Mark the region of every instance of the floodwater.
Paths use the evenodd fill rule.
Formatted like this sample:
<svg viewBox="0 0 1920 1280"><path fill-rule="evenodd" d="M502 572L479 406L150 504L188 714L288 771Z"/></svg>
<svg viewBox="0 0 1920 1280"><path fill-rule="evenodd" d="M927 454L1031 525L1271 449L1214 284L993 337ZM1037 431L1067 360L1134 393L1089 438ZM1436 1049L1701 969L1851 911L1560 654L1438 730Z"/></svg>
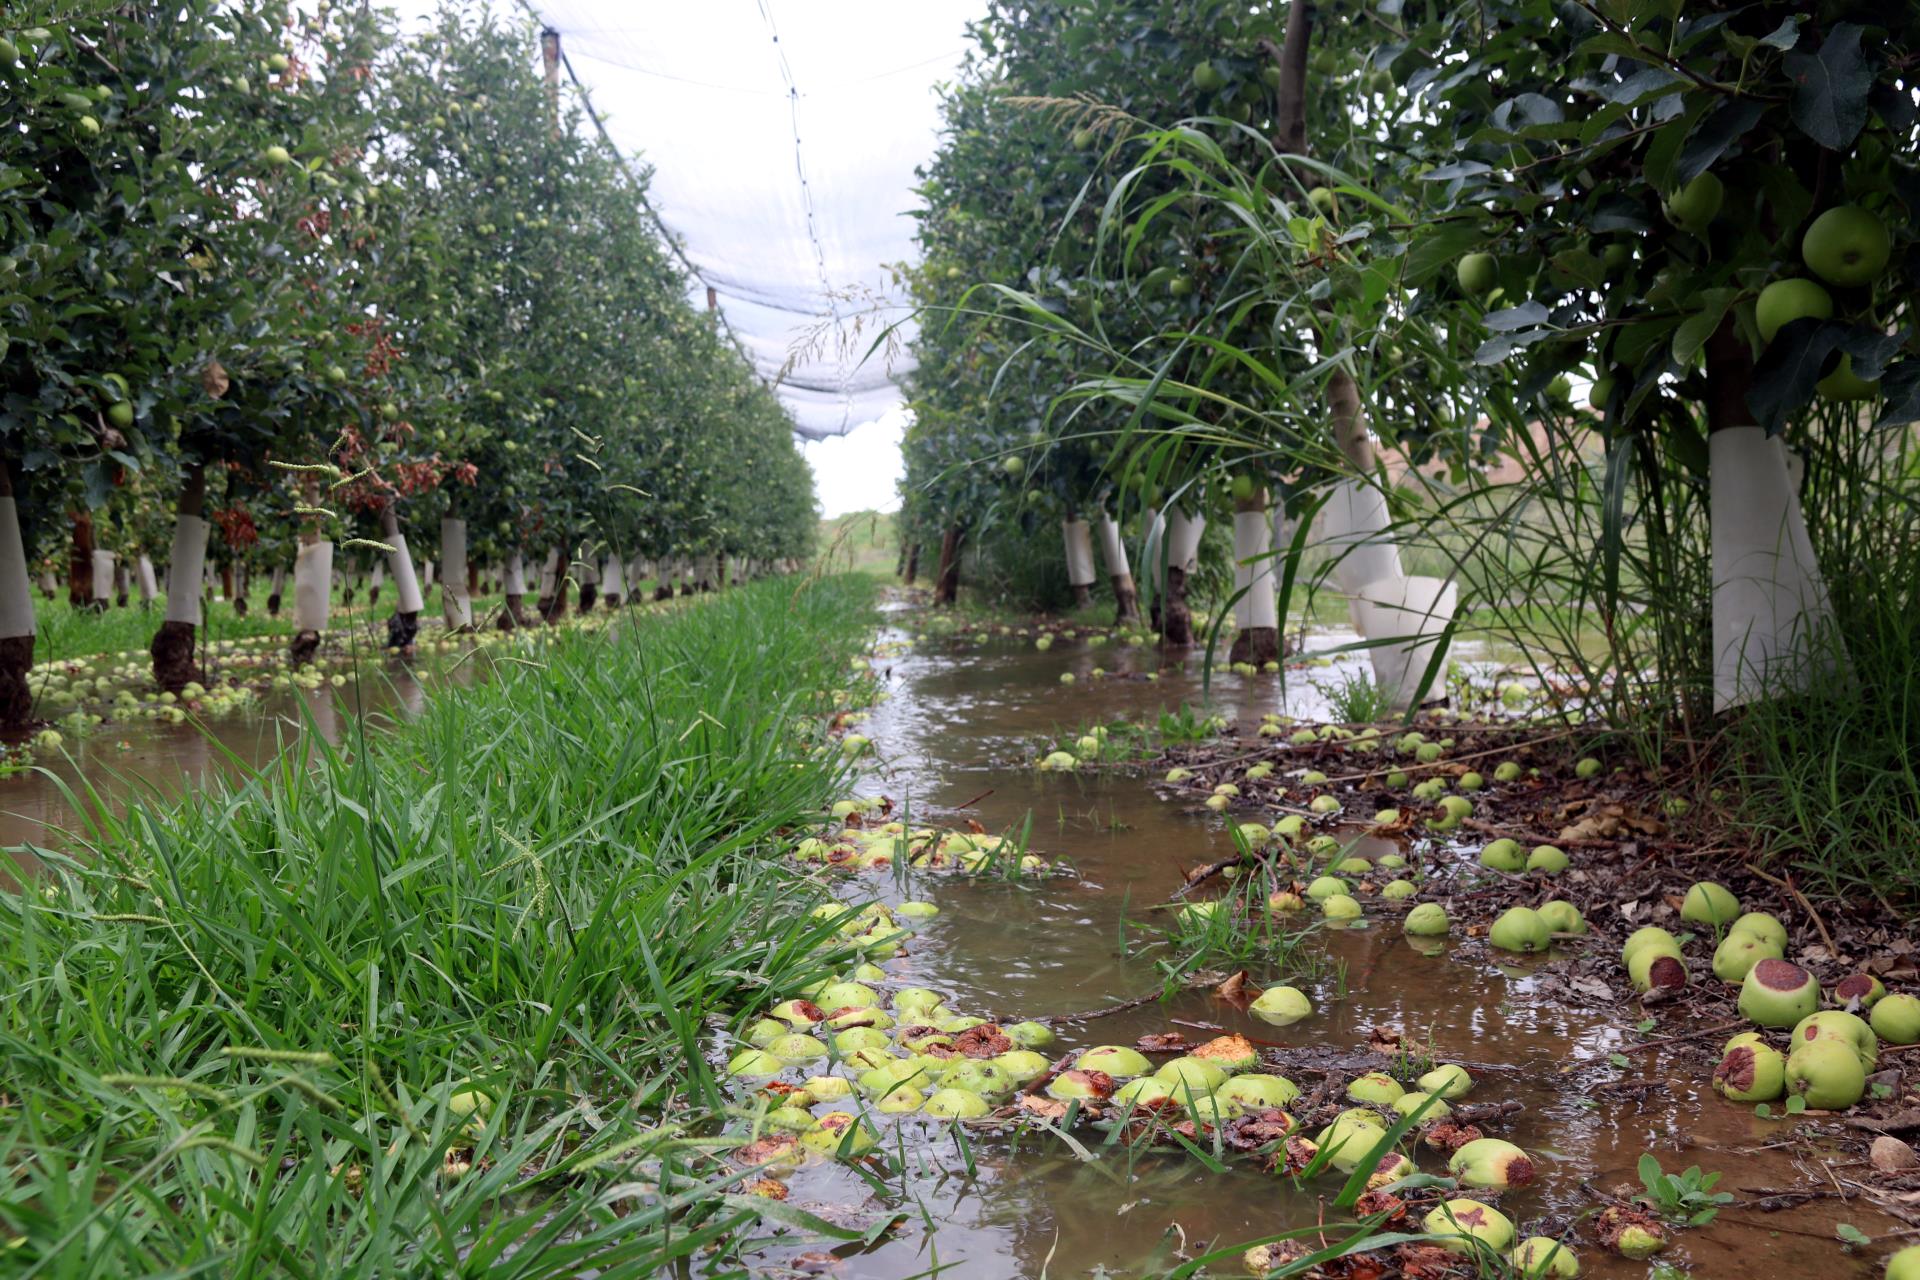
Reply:
<svg viewBox="0 0 1920 1280"><path fill-rule="evenodd" d="M1181 882L1181 871L1231 851L1223 820L1162 800L1140 776L1041 774L1019 762L1034 737L1202 702L1198 666L1137 680L1161 661L1154 651L1062 641L1043 654L1021 639L962 646L935 639L877 663L889 695L859 729L873 738L881 764L862 789L907 805L910 824L956 825L969 816L996 832L1031 821L1033 850L1073 865L1076 875L1020 884L914 872L866 873L853 891L935 902L941 913L915 930L908 955L887 964L890 975L944 993L955 1012L1010 1021L1088 1011L1159 991L1169 951L1155 944L1155 910ZM1292 979L1313 999L1316 1015L1281 1030L1200 991L1106 1016L1055 1025L1061 1051L1178 1029L1197 1042L1222 1029L1265 1043L1363 1052L1371 1029L1387 1028L1473 1070L1480 1083L1466 1102L1520 1101L1525 1112L1496 1131L1539 1157L1539 1180L1499 1202L1525 1234L1558 1234L1598 1203L1591 1189L1635 1194L1639 1155L1651 1151L1674 1173L1694 1164L1726 1173L1721 1191L1827 1186L1795 1122L1759 1119L1650 1051L1617 1069L1607 1059L1640 1040L1633 1006L1574 1009L1539 997L1530 968L1415 951L1395 927L1322 932L1306 977L1253 960L1248 975L1261 986ZM1082 1126L1080 1151L1048 1134L969 1137L967 1150L924 1120L905 1129L919 1139L895 1148L891 1118L878 1118L884 1145L907 1158L886 1196L831 1163L809 1163L790 1178L792 1205L863 1226L897 1212L897 1227L874 1244L842 1246L833 1275L904 1280L942 1266L963 1277L1153 1276L1194 1255L1316 1222L1339 1180L1308 1194L1246 1165L1215 1174L1187 1154L1134 1154ZM1842 1251L1834 1227L1847 1220L1873 1236L1898 1226L1862 1207L1822 1200L1773 1214L1730 1207L1709 1227L1681 1232L1663 1259L1707 1277L1818 1273L1833 1277L1878 1275L1878 1263ZM1290 675L1283 707L1276 678L1215 674L1212 706L1252 731L1264 710L1312 716L1324 699L1310 681L1338 680L1340 666ZM1584 1276L1645 1278L1649 1265L1608 1256L1581 1231L1576 1237ZM1422 1150L1422 1169L1443 1173L1443 1158ZM773 1270L790 1259L771 1249L764 1259Z"/></svg>
<svg viewBox="0 0 1920 1280"><path fill-rule="evenodd" d="M400 659L375 653L337 660L327 670L347 675L344 687L269 689L241 711L195 723L176 724L143 719L115 720L68 739L60 751L37 753L34 769L0 778L0 848L61 847L72 833L85 833L86 809L96 803L118 813L132 797L163 803L215 776L227 776L264 764L311 725L330 743L339 743L357 721L372 727L418 714L434 684L470 684L490 660L482 652L462 661L460 655ZM30 871L36 861L31 853L15 853L15 864Z"/></svg>
<svg viewBox="0 0 1920 1280"><path fill-rule="evenodd" d="M1224 820L1162 798L1137 773L1039 774L1024 763L1035 739L1203 704L1253 730L1264 711L1324 715L1327 686L1362 668L1363 656L1278 678L1216 672L1205 690L1197 660L1162 672L1156 650L1061 639L1046 653L1024 640L906 646L894 631L876 664L888 694L862 725L879 755L862 791L891 796L914 824L957 825L971 817L995 832L1030 824L1033 850L1073 868L1069 875L1013 883L907 871L848 880L848 893L933 901L942 912L916 929L908 954L886 966L899 979L943 992L955 1012L1011 1020L1085 1012L1158 992L1173 955L1159 939L1160 910L1186 870L1230 851ZM1542 997L1531 965L1496 965L1479 949L1423 955L1389 924L1320 934L1290 966L1254 959L1247 966L1256 984L1292 981L1311 996L1316 1015L1283 1030L1263 1023L1199 990L1109 1015L1056 1024L1061 1051L1179 1029L1198 1042L1220 1029L1263 1043L1359 1052L1378 1027L1471 1068L1480 1082L1466 1102L1519 1101L1525 1112L1498 1131L1540 1158L1537 1182L1500 1200L1525 1233L1559 1234L1597 1202L1590 1188L1632 1194L1639 1155L1652 1151L1673 1172L1695 1163L1725 1173L1723 1191L1829 1186L1798 1122L1758 1119L1658 1053L1635 1054L1623 1070L1607 1060L1638 1041L1633 1007L1573 1008ZM1077 1148L1049 1134L970 1135L965 1151L944 1129L910 1119L881 1126L904 1169L882 1192L836 1163L810 1162L790 1177L791 1205L854 1227L895 1219L875 1243L834 1249L833 1275L892 1280L938 1272L967 1277L1155 1276L1200 1253L1315 1223L1338 1182L1305 1193L1240 1162L1217 1174L1186 1154L1133 1153L1082 1127ZM39 772L0 779L0 845L51 844L76 820L64 789L83 775L109 806L135 794L170 797L221 770L265 760L309 723L336 742L354 721L417 714L435 681L473 679L478 661L432 676L428 664L365 658L346 688L268 693L251 712L209 725L109 724ZM1730 1207L1709 1227L1679 1233L1664 1259L1706 1277L1817 1273L1834 1280L1878 1275L1878 1262L1841 1251L1834 1228L1846 1221L1875 1236L1898 1226L1862 1207L1821 1199L1775 1214ZM1610 1257L1579 1232L1582 1274L1608 1280L1646 1277L1649 1265ZM800 1247L773 1246L758 1259L769 1274L786 1273ZM1492 654L1461 645L1455 655L1490 670ZM1328 632L1312 639L1324 651L1353 638ZM1422 1168L1439 1172L1441 1158L1421 1151Z"/></svg>

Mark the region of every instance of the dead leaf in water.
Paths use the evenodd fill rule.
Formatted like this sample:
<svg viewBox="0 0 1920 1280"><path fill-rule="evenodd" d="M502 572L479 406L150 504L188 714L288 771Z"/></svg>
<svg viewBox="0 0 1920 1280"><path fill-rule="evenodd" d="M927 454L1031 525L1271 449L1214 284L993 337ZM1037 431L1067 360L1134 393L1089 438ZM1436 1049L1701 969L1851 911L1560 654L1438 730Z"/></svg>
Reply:
<svg viewBox="0 0 1920 1280"><path fill-rule="evenodd" d="M1214 988L1214 996L1240 1007L1244 1007L1262 994L1262 989L1249 981L1245 970L1235 972Z"/></svg>

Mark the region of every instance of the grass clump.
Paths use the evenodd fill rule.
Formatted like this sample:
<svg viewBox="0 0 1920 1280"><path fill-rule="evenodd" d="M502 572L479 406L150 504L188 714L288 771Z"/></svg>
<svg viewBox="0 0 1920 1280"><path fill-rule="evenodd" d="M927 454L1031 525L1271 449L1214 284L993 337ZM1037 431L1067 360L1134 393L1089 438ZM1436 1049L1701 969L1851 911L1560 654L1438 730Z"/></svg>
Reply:
<svg viewBox="0 0 1920 1280"><path fill-rule="evenodd" d="M808 917L823 895L779 853L784 838L845 787L841 753L816 750L833 710L857 700L870 596L863 583L831 579L803 589L770 581L594 634L558 632L495 667L488 682L429 703L417 722L330 748L313 733L267 768L165 807L136 801L123 817L97 806L66 852L38 851L49 873L0 899L0 968L10 995L0 1019L6 1185L0 1208L12 1275L279 1274L340 1276L645 1274L707 1248L761 1213L703 1123L720 1101L705 1054L712 1018L741 1016L828 972L834 920Z"/></svg>

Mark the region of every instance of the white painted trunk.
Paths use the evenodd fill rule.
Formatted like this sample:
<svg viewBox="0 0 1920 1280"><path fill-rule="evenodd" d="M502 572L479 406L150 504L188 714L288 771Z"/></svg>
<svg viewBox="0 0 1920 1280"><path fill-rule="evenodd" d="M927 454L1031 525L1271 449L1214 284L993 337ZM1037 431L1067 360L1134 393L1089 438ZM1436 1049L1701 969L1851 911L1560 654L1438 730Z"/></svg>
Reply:
<svg viewBox="0 0 1920 1280"><path fill-rule="evenodd" d="M1074 519L1064 519L1062 523L1069 582L1073 587L1091 587L1097 579L1094 563L1090 527L1085 521Z"/></svg>
<svg viewBox="0 0 1920 1280"><path fill-rule="evenodd" d="M420 573L420 581L423 592L431 590L435 582L436 568L436 562L430 559L422 562Z"/></svg>
<svg viewBox="0 0 1920 1280"><path fill-rule="evenodd" d="M1110 577L1130 576L1130 569L1118 522L1111 516L1102 514L1097 521L1097 529L1103 562Z"/></svg>
<svg viewBox="0 0 1920 1280"><path fill-rule="evenodd" d="M1807 690L1813 676L1834 657L1835 650L1822 650L1822 633L1832 629L1830 602L1795 491L1784 444L1757 427L1739 427L1712 432L1709 436L1714 705L1719 712L1768 695Z"/></svg>
<svg viewBox="0 0 1920 1280"><path fill-rule="evenodd" d="M30 580L15 498L0 496L0 639L36 635L36 627Z"/></svg>
<svg viewBox="0 0 1920 1280"><path fill-rule="evenodd" d="M561 550L557 547L552 547L549 551L539 575L539 595L542 600L553 598L559 578L561 556Z"/></svg>
<svg viewBox="0 0 1920 1280"><path fill-rule="evenodd" d="M1385 535L1390 521L1385 495L1381 489L1360 479L1346 479L1334 485L1322 511L1326 547L1335 558L1333 575L1340 590L1351 597L1370 583L1402 579L1404 575L1397 549Z"/></svg>
<svg viewBox="0 0 1920 1280"><path fill-rule="evenodd" d="M383 563L376 561L372 567L369 579L370 590L379 590L385 583L385 569Z"/></svg>
<svg viewBox="0 0 1920 1280"><path fill-rule="evenodd" d="M329 620L333 559L333 543L323 540L301 545L297 553L294 570L294 596L293 623L296 631L325 632Z"/></svg>
<svg viewBox="0 0 1920 1280"><path fill-rule="evenodd" d="M105 604L111 602L116 556L110 551L97 548L91 552L92 566L91 598L96 602Z"/></svg>
<svg viewBox="0 0 1920 1280"><path fill-rule="evenodd" d="M1170 516L1168 524L1168 560L1171 565L1183 568L1190 573L1197 569L1199 547L1207 523L1204 515L1191 515L1176 507Z"/></svg>
<svg viewBox="0 0 1920 1280"><path fill-rule="evenodd" d="M56 576L52 570L43 571L40 577L40 584L44 593L50 597L57 593L58 581Z"/></svg>
<svg viewBox="0 0 1920 1280"><path fill-rule="evenodd" d="M573 568L575 579L582 585L598 586L600 579L599 570L591 559L582 559L575 562Z"/></svg>
<svg viewBox="0 0 1920 1280"><path fill-rule="evenodd" d="M440 548L444 574L442 585L443 614L450 628L472 627L473 622L472 603L467 590L468 567L467 526L464 520L448 517L442 519L440 525Z"/></svg>
<svg viewBox="0 0 1920 1280"><path fill-rule="evenodd" d="M503 594L513 596L524 596L526 592L525 572L522 554L515 550L508 558L504 570L504 583Z"/></svg>
<svg viewBox="0 0 1920 1280"><path fill-rule="evenodd" d="M606 557L602 572L602 590L605 595L624 600L627 593L625 568L617 556L610 554Z"/></svg>
<svg viewBox="0 0 1920 1280"><path fill-rule="evenodd" d="M1409 706L1434 656L1435 647L1457 610L1457 585L1442 579L1423 577L1397 577L1363 585L1351 601L1361 635L1374 643L1368 651L1374 670L1375 684L1398 710ZM1447 656L1444 650L1433 682L1427 691L1430 698L1444 693Z"/></svg>
<svg viewBox="0 0 1920 1280"><path fill-rule="evenodd" d="M1235 620L1238 629L1277 628L1277 611L1272 570L1271 548L1272 526L1265 508L1252 511L1236 511L1234 517L1235 590L1239 597L1235 604Z"/></svg>
<svg viewBox="0 0 1920 1280"><path fill-rule="evenodd" d="M198 625L201 620L201 599L205 570L205 556L209 525L203 518L180 514L176 520L168 567L168 592L164 621Z"/></svg>
<svg viewBox="0 0 1920 1280"><path fill-rule="evenodd" d="M286 574L284 566L276 565L270 573L269 596L282 595Z"/></svg>
<svg viewBox="0 0 1920 1280"><path fill-rule="evenodd" d="M144 552L137 557L136 573L142 604L150 603L158 594L155 571L150 557Z"/></svg>
<svg viewBox="0 0 1920 1280"><path fill-rule="evenodd" d="M382 540L393 548L387 557L397 590L396 612L403 615L420 613L423 608L422 593L404 535L400 528L397 514L390 505L382 513Z"/></svg>

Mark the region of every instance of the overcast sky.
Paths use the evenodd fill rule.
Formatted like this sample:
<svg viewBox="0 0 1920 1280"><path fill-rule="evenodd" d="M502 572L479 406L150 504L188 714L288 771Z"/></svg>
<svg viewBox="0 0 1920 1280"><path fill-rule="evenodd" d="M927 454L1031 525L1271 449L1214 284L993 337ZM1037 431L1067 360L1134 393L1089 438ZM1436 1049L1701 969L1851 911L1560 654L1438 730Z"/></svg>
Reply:
<svg viewBox="0 0 1920 1280"><path fill-rule="evenodd" d="M805 435L835 435L805 445L825 514L898 506L899 444L905 415L888 369L860 361L872 334L842 345L820 340L821 316L881 308L889 323L907 319L887 267L913 258L914 168L933 153L938 123L935 84L953 77L966 46L964 24L984 10L984 0L711 0L685 5L644 4L631 0L531 0L543 20L560 30L567 59L624 155L653 167L649 197L662 222L680 239L699 278L692 293L703 306L705 285L714 284L730 327L767 377L792 366L778 389ZM403 19L415 20L438 6L431 0L396 0Z"/></svg>

